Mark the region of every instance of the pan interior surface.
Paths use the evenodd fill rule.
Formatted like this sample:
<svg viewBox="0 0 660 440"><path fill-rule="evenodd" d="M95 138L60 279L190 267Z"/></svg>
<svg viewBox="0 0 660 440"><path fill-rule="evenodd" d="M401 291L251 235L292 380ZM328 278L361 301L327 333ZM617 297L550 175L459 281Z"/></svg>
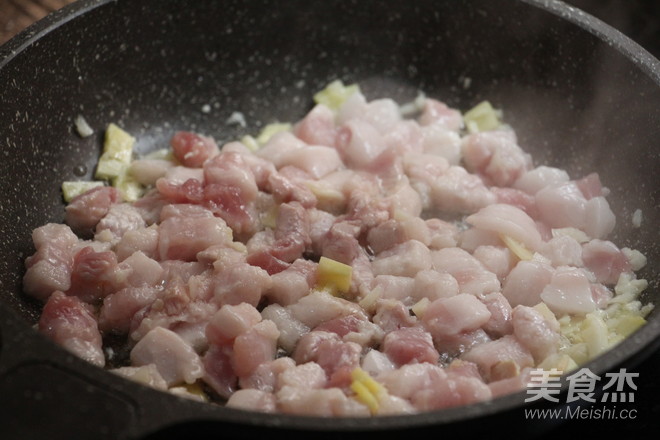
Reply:
<svg viewBox="0 0 660 440"><path fill-rule="evenodd" d="M612 242L644 252L649 262L640 275L650 281L643 302L659 302L657 224L660 189L654 174L660 165L657 141L660 137L660 75L657 61L628 41L603 41L620 35L600 31L602 27L552 2L476 0L468 2L425 0L409 2L205 0L187 1L80 1L29 29L0 50L0 174L3 179L0 191L0 273L3 316L18 317L30 326L38 319L40 306L20 291L25 258L33 253L30 231L48 222L63 222L64 206L59 188L62 181L90 178L101 150L103 129L114 122L136 137L139 153L166 147L175 130L190 130L205 133L221 144L255 132L268 123L298 120L312 107L310 97L333 79L359 84L369 98L392 97L405 104L422 92L464 111L486 98L504 113L504 120L516 130L520 145L534 156L535 162L565 169L575 178L597 170L604 185L613 191L608 200L618 219ZM245 416L244 422L265 426L290 425L303 429L381 429L385 426L412 427L471 418L514 406L519 400L506 399L479 407L383 422L319 421L285 417ZM660 313L655 309L638 335L594 362L594 371L608 370L650 345L660 333ZM81 114L96 132L84 139L76 134L73 120ZM209 418L242 417L219 409L202 413ZM245 115L246 127L229 122L235 111ZM636 227L631 218L638 209L643 213L642 227ZM2 338L14 337L4 330Z"/></svg>

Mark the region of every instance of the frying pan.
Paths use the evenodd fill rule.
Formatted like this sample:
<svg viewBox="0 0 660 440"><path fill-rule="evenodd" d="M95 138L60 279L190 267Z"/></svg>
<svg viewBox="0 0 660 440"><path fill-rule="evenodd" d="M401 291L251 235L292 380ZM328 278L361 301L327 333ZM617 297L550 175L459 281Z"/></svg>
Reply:
<svg viewBox="0 0 660 440"><path fill-rule="evenodd" d="M275 433L297 438L382 437L386 435L450 435L468 432L496 437L502 426L512 422L521 438L545 431L552 421L525 422L521 408L549 406L549 402L524 403L524 392L469 406L409 416L328 419L255 413L194 402L129 382L79 360L40 336L32 327L39 316L39 305L21 292L24 259L33 252L30 231L47 222L62 222L64 210L60 192L61 181L90 178L101 149L102 129L113 121L137 137L139 152L164 147L175 129L195 130L214 136L219 143L256 132L267 122L298 120L310 107L310 96L333 79L359 83L368 98L390 96L403 103L412 100L420 90L464 110L486 98L504 111L506 121L516 129L521 145L532 153L536 162L563 168L576 178L595 170L612 193L608 199L619 220L612 241L644 252L650 262L640 274L651 282L642 302L659 302L657 229L660 189L655 173L660 164L660 63L639 46L596 19L558 1L544 0L418 0L414 2L262 0L80 0L38 22L0 48L0 428L3 438L162 438L174 434L199 435L208 431L226 438L254 438ZM586 365L596 375L634 365L659 348L660 310L652 311L646 325L614 349ZM72 120L80 113L96 131L93 137L77 137ZM245 114L247 128L226 123L235 110ZM635 227L630 219L637 208L643 212L643 227Z"/></svg>

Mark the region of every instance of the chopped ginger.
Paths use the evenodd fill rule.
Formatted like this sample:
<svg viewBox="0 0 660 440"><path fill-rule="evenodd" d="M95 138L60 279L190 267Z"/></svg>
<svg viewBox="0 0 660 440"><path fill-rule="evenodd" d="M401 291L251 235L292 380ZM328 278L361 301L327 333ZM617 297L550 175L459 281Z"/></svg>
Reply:
<svg viewBox="0 0 660 440"><path fill-rule="evenodd" d="M322 90L316 93L313 98L315 103L324 105L333 110L338 110L349 97L355 93L360 91L358 84L344 85L341 80L335 80L329 84Z"/></svg>
<svg viewBox="0 0 660 440"><path fill-rule="evenodd" d="M66 181L62 183L62 189L64 201L68 203L75 197L88 191L93 188L105 185L100 181Z"/></svg>
<svg viewBox="0 0 660 440"><path fill-rule="evenodd" d="M111 122L106 129L103 152L98 163L95 175L96 179L106 180L110 180L126 173L132 159L135 140L132 136Z"/></svg>
<svg viewBox="0 0 660 440"><path fill-rule="evenodd" d="M112 185L119 190L123 200L127 202L135 202L144 194L144 187L131 176L127 169L123 172L112 179Z"/></svg>
<svg viewBox="0 0 660 440"><path fill-rule="evenodd" d="M424 297L413 305L411 308L412 311L417 317L422 318L424 313L426 310L431 301L426 297Z"/></svg>
<svg viewBox="0 0 660 440"><path fill-rule="evenodd" d="M258 145L262 146L268 142L274 135L281 132L290 131L293 126L289 123L272 123L265 126L256 139Z"/></svg>
<svg viewBox="0 0 660 440"><path fill-rule="evenodd" d="M318 266L318 286L323 289L329 289L333 294L338 293L347 293L350 288L352 280L352 267L343 263L331 259L326 257L321 257Z"/></svg>
<svg viewBox="0 0 660 440"><path fill-rule="evenodd" d="M180 386L169 388L169 392L182 397L203 402L208 402L209 400L208 395L204 391L199 383L196 382L191 384L184 384Z"/></svg>
<svg viewBox="0 0 660 440"><path fill-rule="evenodd" d="M356 395L356 398L368 407L372 414L376 414L379 410L381 398L386 394L386 389L366 372L359 367L357 367L351 371L352 382L350 387Z"/></svg>
<svg viewBox="0 0 660 440"><path fill-rule="evenodd" d="M615 328L617 333L623 337L628 337L647 322L644 318L638 315L627 314L620 317L617 323Z"/></svg>
<svg viewBox="0 0 660 440"><path fill-rule="evenodd" d="M500 238L511 251L521 260L531 260L533 257L533 253L523 245L523 244L509 236L508 235L500 234Z"/></svg>
<svg viewBox="0 0 660 440"><path fill-rule="evenodd" d="M497 129L501 124L500 120L501 116L501 112L494 109L489 101L482 101L464 114L464 119L465 125L470 133L482 132Z"/></svg>

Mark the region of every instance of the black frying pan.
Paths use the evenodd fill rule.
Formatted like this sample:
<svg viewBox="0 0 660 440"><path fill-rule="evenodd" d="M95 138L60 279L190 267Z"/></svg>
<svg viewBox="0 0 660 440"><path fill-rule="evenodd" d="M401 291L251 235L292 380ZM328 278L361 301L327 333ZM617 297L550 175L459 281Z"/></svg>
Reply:
<svg viewBox="0 0 660 440"><path fill-rule="evenodd" d="M296 120L310 108L310 95L334 78L360 83L368 97L392 96L405 103L421 90L463 110L486 98L505 111L506 120L518 131L520 145L532 152L537 161L566 169L576 177L595 170L614 194L608 199L620 219L612 241L644 251L650 262L641 274L651 281L643 301L660 302L657 229L660 189L655 172L660 165L660 63L637 45L595 19L556 1L515 0L417 0L413 2L361 1L151 0L81 0L39 22L0 48L0 380L0 436L4 438L162 438L170 434L200 435L207 429L215 430L213 436L252 438L278 432L294 437L381 437L386 434L444 436L464 432L497 437L498 431L510 438L513 425L517 436L533 435L548 428L549 420L534 423L523 420L524 392L471 406L410 416L366 419L323 419L260 414L191 402L134 384L96 368L64 352L31 329L39 314L39 306L20 292L24 258L33 252L29 232L48 221L62 222L61 181L90 176L100 151L102 130L109 122L116 122L137 137L140 151L165 145L175 129L194 129L212 135L220 142L233 139L275 120ZM616 348L587 365L596 375L635 364L659 348L660 311L653 311L647 325ZM85 140L74 133L73 118L82 113L98 134ZM247 130L225 122L234 110L243 112L249 124ZM636 208L644 212L643 228L634 228L630 219Z"/></svg>

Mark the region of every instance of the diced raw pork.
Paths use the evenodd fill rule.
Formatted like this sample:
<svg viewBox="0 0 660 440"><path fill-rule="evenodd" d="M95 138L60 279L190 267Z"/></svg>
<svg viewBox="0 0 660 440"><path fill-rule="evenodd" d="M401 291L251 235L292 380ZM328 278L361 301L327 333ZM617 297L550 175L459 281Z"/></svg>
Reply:
<svg viewBox="0 0 660 440"><path fill-rule="evenodd" d="M377 376L386 371L390 371L396 369L397 367L388 356L381 351L375 349L371 349L362 357L361 368L373 377Z"/></svg>
<svg viewBox="0 0 660 440"><path fill-rule="evenodd" d="M96 226L95 234L95 238L100 241L106 241L115 244L120 241L123 236L129 231L145 228L146 224L140 212L130 204L115 204L110 206L105 216L100 220Z"/></svg>
<svg viewBox="0 0 660 440"><path fill-rule="evenodd" d="M317 273L317 263L300 258L296 260L288 267L284 271L271 275L272 286L265 294L267 298L276 303L286 306L294 303L307 294L316 283Z"/></svg>
<svg viewBox="0 0 660 440"><path fill-rule="evenodd" d="M493 381L491 381L488 385L491 390L493 397L497 397L525 390L529 385L533 383L533 377L530 373L533 369L528 367L523 369L520 373L514 376Z"/></svg>
<svg viewBox="0 0 660 440"><path fill-rule="evenodd" d="M287 386L296 388L317 389L325 388L327 384L327 377L323 368L317 362L308 362L297 365L292 361L293 365L292 367L281 372L277 378L277 390Z"/></svg>
<svg viewBox="0 0 660 440"><path fill-rule="evenodd" d="M467 135L464 139L462 150L464 161L468 170L475 172L486 179L491 184L502 187L510 186L527 171L531 168L531 156L518 146L515 134L512 130L494 130Z"/></svg>
<svg viewBox="0 0 660 440"><path fill-rule="evenodd" d="M372 264L373 271L375 275L386 274L401 276L414 277L419 271L430 269L432 265L431 251L422 243L416 240L409 240L385 251L377 255Z"/></svg>
<svg viewBox="0 0 660 440"><path fill-rule="evenodd" d="M138 211L147 225L154 225L159 221L161 209L168 204L168 199L158 191L155 187L154 189L147 191L145 195L133 203L133 207Z"/></svg>
<svg viewBox="0 0 660 440"><path fill-rule="evenodd" d="M159 226L158 249L158 256L160 260L173 260L194 261L198 253L214 245L228 244L232 239L232 233L223 219L214 217L209 218L203 217L175 217L166 218Z"/></svg>
<svg viewBox="0 0 660 440"><path fill-rule="evenodd" d="M609 190L603 187L598 173L591 173L576 181L576 183L580 189L586 199L589 200L595 197L606 196L609 194Z"/></svg>
<svg viewBox="0 0 660 440"><path fill-rule="evenodd" d="M465 214L473 213L482 208L488 205L496 202L496 195L492 193L480 177L476 175L468 173L463 167L457 166L450 166L446 172L434 180L431 190L431 198L434 208L442 212Z"/></svg>
<svg viewBox="0 0 660 440"><path fill-rule="evenodd" d="M137 159L132 161L128 171L133 179L137 182L145 186L151 186L155 185L156 181L162 177L165 177L170 169L174 167L172 161L164 159Z"/></svg>
<svg viewBox="0 0 660 440"><path fill-rule="evenodd" d="M117 290L118 286L118 262L115 254L111 251L95 252L91 246L88 246L83 248L75 255L72 268L70 288L66 291L69 296L77 296L83 301L92 303L103 298Z"/></svg>
<svg viewBox="0 0 660 440"><path fill-rule="evenodd" d="M343 341L359 343L362 347L376 345L382 340L383 334L383 330L378 326L368 320L362 315L346 315L329 320L315 327L313 330L334 333L341 337Z"/></svg>
<svg viewBox="0 0 660 440"><path fill-rule="evenodd" d="M202 361L195 351L187 344L173 331L160 327L156 327L144 336L131 351L130 357L133 364L138 366L154 364L163 378L169 386L185 383L191 384L203 376L204 372Z"/></svg>
<svg viewBox="0 0 660 440"><path fill-rule="evenodd" d="M446 159L450 165L459 165L462 158L461 138L458 133L447 129L440 124L435 123L421 127L422 143L422 148L424 153L440 156Z"/></svg>
<svg viewBox="0 0 660 440"><path fill-rule="evenodd" d="M122 285L126 284L130 286L138 287L145 286L160 286L165 279L165 271L159 263L153 259L148 257L142 251L136 251L130 256L118 264L116 274L117 280L117 284Z"/></svg>
<svg viewBox="0 0 660 440"><path fill-rule="evenodd" d="M541 220L552 228L574 227L587 233L590 237L603 239L612 231L615 225L615 218L605 197L599 196L587 200L577 183L572 181L547 186L536 193L535 197Z"/></svg>
<svg viewBox="0 0 660 440"><path fill-rule="evenodd" d="M500 246L486 245L479 245L473 252L473 256L482 263L487 270L495 274L500 282L503 282L506 278L511 270L517 262L515 257L509 248Z"/></svg>
<svg viewBox="0 0 660 440"><path fill-rule="evenodd" d="M377 301L375 313L373 317L373 322L380 327L387 333L401 328L413 326L417 324L417 318L411 314L409 310L403 302L397 300L387 299L381 299Z"/></svg>
<svg viewBox="0 0 660 440"><path fill-rule="evenodd" d="M502 292L513 308L518 305L533 306L541 302L541 294L546 286L550 283L554 269L551 265L541 261L529 260L520 260L510 272L503 284L502 288Z"/></svg>
<svg viewBox="0 0 660 440"><path fill-rule="evenodd" d="M336 149L327 146L317 145L309 145L298 149L285 152L280 157L279 161L280 167L289 166L293 166L299 168L307 173L312 179L319 179L334 171L340 169L343 165L342 161Z"/></svg>
<svg viewBox="0 0 660 440"><path fill-rule="evenodd" d="M125 233L115 247L115 251L117 255L118 261L122 261L137 251L141 252L150 258L158 258L158 225L151 225L151 226L129 231Z"/></svg>
<svg viewBox="0 0 660 440"><path fill-rule="evenodd" d="M417 273L414 279L413 286L413 298L418 301L425 297L431 301L441 298L453 296L459 293L459 285L455 278L448 273L442 273L432 269L427 270L423 270Z"/></svg>
<svg viewBox="0 0 660 440"><path fill-rule="evenodd" d="M270 276L264 269L244 263L237 263L225 267L216 273L214 278L213 301L219 305L229 304L236 305L245 302L257 307L263 296L272 286L272 281Z"/></svg>
<svg viewBox="0 0 660 440"><path fill-rule="evenodd" d="M277 405L279 411L285 414L291 414L322 417L339 416L366 416L370 415L368 408L354 399L348 397L340 388L334 387L319 389L302 388L285 386L276 393Z"/></svg>
<svg viewBox="0 0 660 440"><path fill-rule="evenodd" d="M495 373L498 364L502 362L512 362L516 364L519 369L534 366L534 360L528 349L518 341L516 337L512 335L506 335L499 339L477 345L461 356L462 359L477 364L482 375L488 382Z"/></svg>
<svg viewBox="0 0 660 440"><path fill-rule="evenodd" d="M369 100L355 87L336 85L315 96L316 104L303 118L272 135L226 142L221 149L212 137L180 130L170 138L171 153L133 161L127 171L146 191L136 202L124 202L115 186L100 186L73 199L65 209L65 225L47 224L33 231L34 253L25 260L24 292L45 303L37 328L57 344L100 367L108 354L117 374L177 395L248 411L329 417L342 416L404 415L472 404L524 389L531 381L533 368L558 368L593 357L598 350L584 350L559 323L569 318L573 324L601 308L609 341L620 339L623 329L607 316L613 301L641 322L649 307L622 303L649 283L635 274L647 261L641 253L606 241L617 223L607 198L610 192L595 172L573 180L564 169L533 165L532 157L520 148L515 132L507 126L465 132L462 112L422 94L403 107L391 98ZM120 354L102 344L126 338ZM626 293L627 281L634 280L634 291Z"/></svg>
<svg viewBox="0 0 660 440"><path fill-rule="evenodd" d="M312 145L317 145L334 146L336 137L337 129L335 123L335 116L332 110L323 104L317 104L313 109L306 114L304 118L299 121L294 127L293 131L296 136L306 143Z"/></svg>
<svg viewBox="0 0 660 440"><path fill-rule="evenodd" d="M440 250L432 252L432 256L433 266L437 271L450 274L457 280L460 292L472 294L488 293L500 290L500 283L496 275L485 268L481 262L467 252L459 248L445 248Z"/></svg>
<svg viewBox="0 0 660 440"><path fill-rule="evenodd" d="M187 167L202 167L206 161L220 153L218 146L212 138L200 135L196 133L183 131L179 131L174 134L171 139L171 145L174 155L178 161Z"/></svg>
<svg viewBox="0 0 660 440"><path fill-rule="evenodd" d="M568 235L559 235L545 242L539 251L540 254L547 258L554 267L565 266L574 266L579 267L583 266L582 256L583 252L582 245L574 238Z"/></svg>
<svg viewBox="0 0 660 440"><path fill-rule="evenodd" d="M310 328L314 328L322 323L341 316L354 315L362 316L366 319L365 313L356 303L334 296L323 290L313 290L309 295L305 296L295 303L287 307L293 317Z"/></svg>
<svg viewBox="0 0 660 440"><path fill-rule="evenodd" d="M211 344L202 359L204 369L204 373L202 380L208 385L221 397L227 399L238 390L238 377L233 370L232 362L233 354L231 345L221 345Z"/></svg>
<svg viewBox="0 0 660 440"><path fill-rule="evenodd" d="M496 203L511 205L523 211L532 218L538 218L539 214L536 205L536 200L533 195L528 194L521 190L513 188L491 187L490 189L496 198Z"/></svg>
<svg viewBox="0 0 660 440"><path fill-rule="evenodd" d="M341 340L337 334L321 331L312 331L302 336L298 342L292 357L298 364L302 364L312 361L318 363L326 373L329 386L348 386L351 382L351 371L360 365L360 361L362 348L359 344L352 342L345 342Z"/></svg>
<svg viewBox="0 0 660 440"><path fill-rule="evenodd" d="M322 255L328 258L350 265L354 260L358 258L363 251L357 237L360 232L360 227L355 222L341 221L336 221L322 239L320 246Z"/></svg>
<svg viewBox="0 0 660 440"><path fill-rule="evenodd" d="M259 364L250 375L239 377L239 386L244 389L249 388L256 389L267 392L275 392L279 387L279 377L286 372L296 367L295 361L289 357L280 357L275 359L266 361Z"/></svg>
<svg viewBox="0 0 660 440"><path fill-rule="evenodd" d="M540 296L544 303L554 312L558 314L568 313L569 314L585 314L594 311L597 307L592 295L591 287L588 276L582 269L570 267L560 267L553 273L549 284L543 290Z"/></svg>
<svg viewBox="0 0 660 440"><path fill-rule="evenodd" d="M99 221L105 216L112 205L121 202L121 195L116 188L109 186L100 186L89 190L84 193L77 196L69 202L65 209L65 216L64 220L72 229L78 233L87 234L93 232Z"/></svg>
<svg viewBox="0 0 660 440"><path fill-rule="evenodd" d="M106 364L102 346L102 338L98 328L97 322L89 307L82 302L78 298L67 296L62 291L55 291L49 298L45 305L38 323L39 332L67 350L81 358L101 368Z"/></svg>
<svg viewBox="0 0 660 440"><path fill-rule="evenodd" d="M543 241L534 221L534 220L523 211L511 205L501 204L492 204L483 208L476 213L471 215L466 218L466 222L472 225L476 228L494 232L507 236L523 244L528 249L535 252L541 245Z"/></svg>
<svg viewBox="0 0 660 440"><path fill-rule="evenodd" d="M130 329L132 320L138 311L148 306L159 296L160 288L149 286L141 287L127 287L109 295L104 298L100 311L99 318L99 328L106 333L111 333L126 334Z"/></svg>
<svg viewBox="0 0 660 440"><path fill-rule="evenodd" d="M230 396L226 403L227 407L268 413L272 413L276 411L277 407L276 397L271 393L255 389L239 389Z"/></svg>
<svg viewBox="0 0 660 440"><path fill-rule="evenodd" d="M493 396L488 386L481 378L477 377L455 374L449 368L446 380L440 381L432 388L420 390L415 394L412 400L413 405L419 410L426 411L459 406L488 400Z"/></svg>
<svg viewBox="0 0 660 440"><path fill-rule="evenodd" d="M446 335L454 335L468 331L475 330L486 324L491 317L491 313L485 305L476 296L463 293L451 297L438 299L430 303L426 309L422 318L425 327L430 331L434 338Z"/></svg>
<svg viewBox="0 0 660 440"><path fill-rule="evenodd" d="M521 190L533 196L542 189L550 185L565 183L569 181L570 177L566 171L556 168L541 165L522 174L514 183L513 187Z"/></svg>
<svg viewBox="0 0 660 440"><path fill-rule="evenodd" d="M273 134L264 145L255 152L255 156L271 164L276 168L281 168L284 164L282 159L288 154L296 151L306 146L306 142L295 136L294 133L287 131L283 131ZM231 151L229 150L222 149L226 151Z"/></svg>
<svg viewBox="0 0 660 440"><path fill-rule="evenodd" d="M463 119L461 113L455 109L450 108L444 103L435 99L425 97L422 112L418 119L420 124L425 126L432 125L439 125L447 130L456 131L460 130L463 125Z"/></svg>
<svg viewBox="0 0 660 440"><path fill-rule="evenodd" d="M433 250L437 250L448 247L453 247L457 245L459 234L459 230L455 225L437 218L432 218L425 221L426 224L429 230L430 235L429 248Z"/></svg>
<svg viewBox="0 0 660 440"><path fill-rule="evenodd" d="M539 312L533 308L524 306L518 306L513 309L511 321L513 328L513 333L517 340L527 348L533 356L536 363L539 363L547 357L557 352L559 348L560 337L559 330L559 324L555 319L551 320L547 319Z"/></svg>
<svg viewBox="0 0 660 440"><path fill-rule="evenodd" d="M374 126L367 122L362 120L353 119L344 124L339 127L336 140L336 146L342 160L347 166L357 169L365 169L372 165L376 158L385 151L386 144L380 133Z"/></svg>
<svg viewBox="0 0 660 440"><path fill-rule="evenodd" d="M410 277L391 275L376 275L371 285L372 290L378 289L380 293L379 298L382 299L392 299L407 303L411 303L415 285L415 279Z"/></svg>
<svg viewBox="0 0 660 440"><path fill-rule="evenodd" d="M154 364L151 364L138 367L121 367L110 370L112 372L129 379L160 390L167 390L167 384L162 377Z"/></svg>
<svg viewBox="0 0 660 440"><path fill-rule="evenodd" d="M247 303L241 303L236 305L226 304L213 314L206 328L206 335L210 343L220 345L229 344L233 342L235 338L244 333L262 320L262 316L255 307Z"/></svg>
<svg viewBox="0 0 660 440"><path fill-rule="evenodd" d="M261 312L264 319L272 320L276 325L280 333L278 342L280 347L288 353L293 352L296 344L301 337L306 333L310 331L310 327L304 324L293 317L289 309L279 304L275 303L267 306Z"/></svg>
<svg viewBox="0 0 660 440"><path fill-rule="evenodd" d="M279 337L279 331L274 323L268 320L263 320L256 324L246 331L238 335L235 339L233 345L234 353L232 359L233 365L233 369L239 377L249 376L260 364L274 359L277 351L277 341Z"/></svg>
<svg viewBox="0 0 660 440"><path fill-rule="evenodd" d="M434 347L432 338L430 333L419 327L407 327L390 332L384 337L382 348L383 352L398 366L411 363L416 363L427 362L435 365L439 359L439 354Z"/></svg>
<svg viewBox="0 0 660 440"><path fill-rule="evenodd" d="M370 229L367 234L367 242L371 250L376 254L380 253L406 241L414 239L428 246L431 240L431 233L428 226L425 221L418 217L412 217L401 220L389 219L382 222Z"/></svg>
<svg viewBox="0 0 660 440"><path fill-rule="evenodd" d="M40 300L45 302L55 290L66 291L71 287L71 274L73 267L74 256L78 251L77 247L79 240L67 225L50 223L35 229L32 233L33 242L36 248L36 252L26 259L26 272L23 278L23 287L26 293Z"/></svg>
<svg viewBox="0 0 660 440"><path fill-rule="evenodd" d="M496 338L513 332L512 317L513 309L504 295L499 292L491 292L493 293L484 294L477 296L486 307L491 314L490 318L483 327L483 328L490 336Z"/></svg>

